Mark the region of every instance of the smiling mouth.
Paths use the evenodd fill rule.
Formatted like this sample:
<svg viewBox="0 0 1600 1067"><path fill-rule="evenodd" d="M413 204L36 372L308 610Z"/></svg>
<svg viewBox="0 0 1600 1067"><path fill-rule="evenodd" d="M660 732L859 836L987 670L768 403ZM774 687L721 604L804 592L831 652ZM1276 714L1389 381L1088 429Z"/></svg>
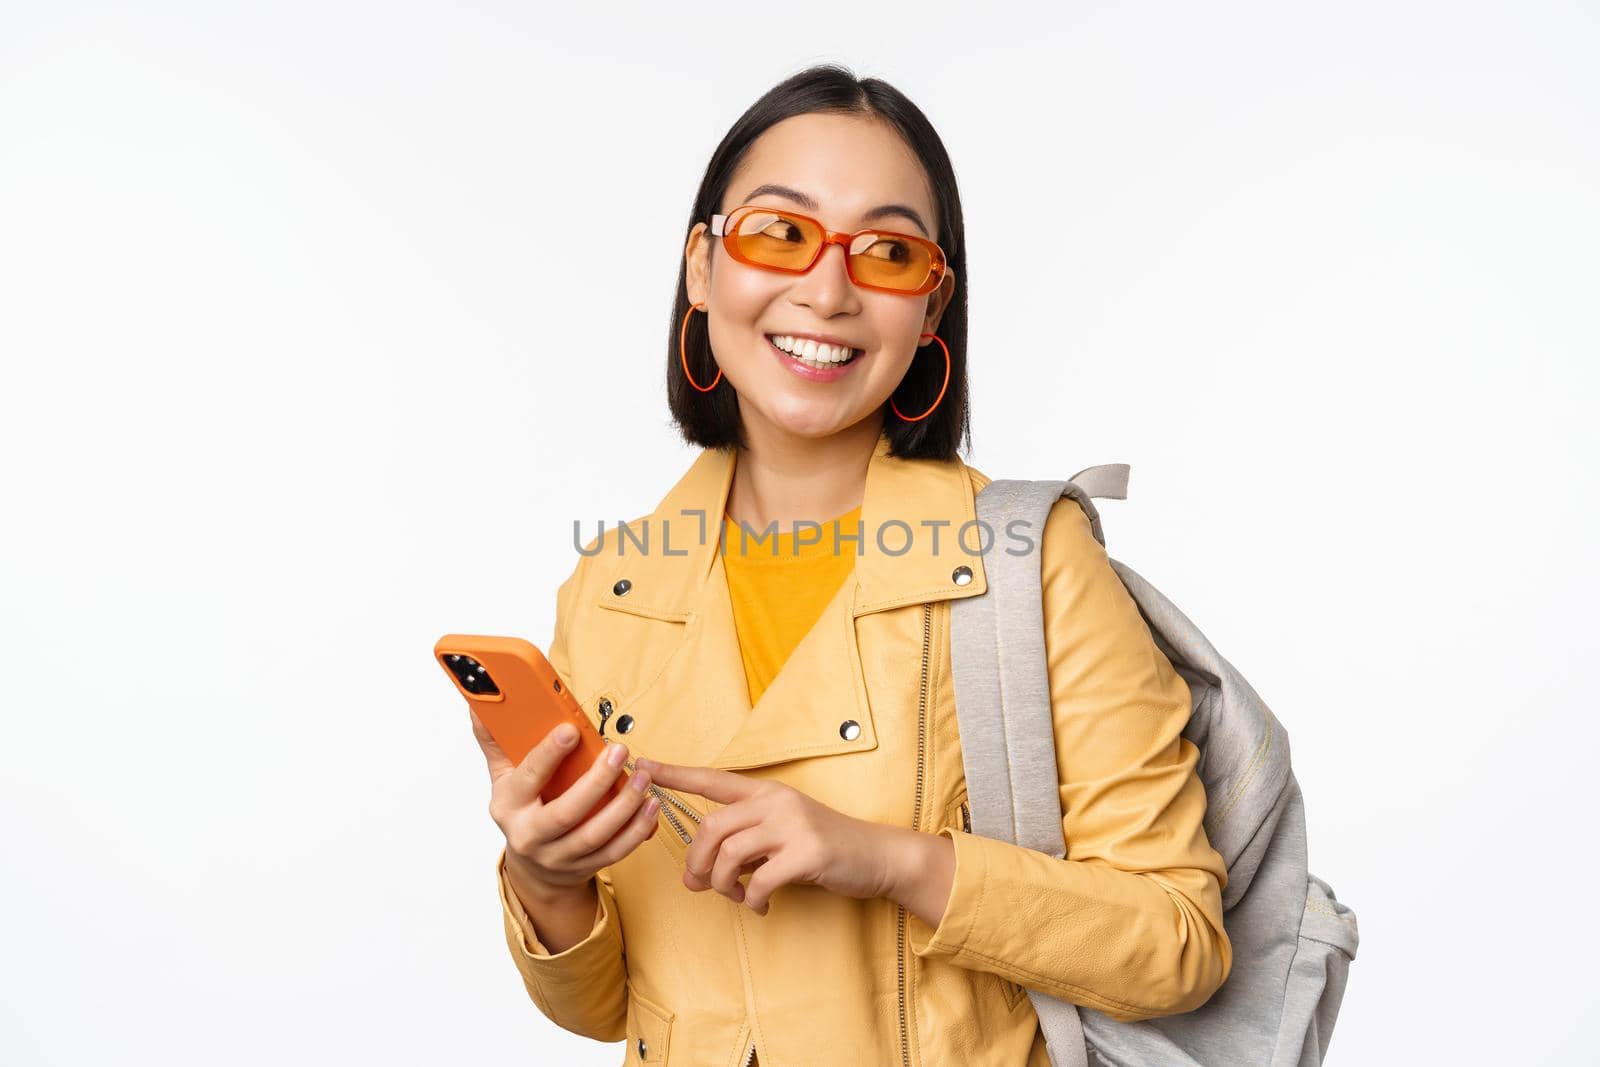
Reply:
<svg viewBox="0 0 1600 1067"><path fill-rule="evenodd" d="M864 354L864 349L856 348L851 349L848 357L842 360L824 360L812 359L789 351L777 345L775 337L780 335L764 334L763 336L772 347L782 354L807 366L818 369L825 369L845 366L853 362Z"/></svg>

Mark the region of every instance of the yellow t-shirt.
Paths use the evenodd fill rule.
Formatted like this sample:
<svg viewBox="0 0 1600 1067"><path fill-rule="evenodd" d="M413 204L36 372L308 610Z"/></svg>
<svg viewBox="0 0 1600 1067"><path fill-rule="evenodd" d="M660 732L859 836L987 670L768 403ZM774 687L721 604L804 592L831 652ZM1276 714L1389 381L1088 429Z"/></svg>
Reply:
<svg viewBox="0 0 1600 1067"><path fill-rule="evenodd" d="M796 547L796 533L769 534L757 540L762 530L750 526L742 535L739 523L724 514L723 562L752 706L757 703L795 647L804 638L854 567L860 549L856 540L842 540L835 554L835 535L855 537L862 509L858 507L820 526L820 539ZM801 527L807 541L819 533L808 527Z"/></svg>

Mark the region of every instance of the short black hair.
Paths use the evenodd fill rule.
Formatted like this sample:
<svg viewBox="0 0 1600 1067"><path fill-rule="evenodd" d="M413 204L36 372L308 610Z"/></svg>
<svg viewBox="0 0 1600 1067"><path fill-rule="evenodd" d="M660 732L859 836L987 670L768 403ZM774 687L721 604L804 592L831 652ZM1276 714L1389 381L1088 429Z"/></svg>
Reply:
<svg viewBox="0 0 1600 1067"><path fill-rule="evenodd" d="M829 62L808 67L771 88L740 116L714 151L703 176L685 232L719 211L729 183L744 156L762 133L784 119L807 113L853 114L880 119L897 131L922 163L930 181L936 205L938 241L955 276L955 289L937 328L950 354L949 384L935 411L921 420L905 422L889 410L884 423L891 456L953 460L959 449L971 451L966 364L967 317L964 224L954 169L940 137L921 110L895 87L877 78L858 78L847 67ZM685 378L679 339L697 382L713 382L718 369L711 352L705 314L689 310L686 264L682 257L668 332L667 387L670 412L686 442L705 448L746 447L736 394L727 382L705 393L693 387ZM943 353L934 341L919 351L893 399L902 410L918 412L932 404L944 379ZM684 315L690 315L686 335L682 333Z"/></svg>

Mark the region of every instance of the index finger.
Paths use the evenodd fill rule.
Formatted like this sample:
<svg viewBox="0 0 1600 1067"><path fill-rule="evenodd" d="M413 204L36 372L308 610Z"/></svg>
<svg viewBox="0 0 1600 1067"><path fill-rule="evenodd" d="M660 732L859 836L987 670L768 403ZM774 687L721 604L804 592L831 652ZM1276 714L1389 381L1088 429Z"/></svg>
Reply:
<svg viewBox="0 0 1600 1067"><path fill-rule="evenodd" d="M508 758L469 704L468 707L474 734L480 745L486 758L491 781L495 781L516 765Z"/></svg>
<svg viewBox="0 0 1600 1067"><path fill-rule="evenodd" d="M570 724L558 724L545 733L542 739L533 746L520 764L512 769L509 787L515 797L530 803L536 799L564 761L568 758L579 739L579 731Z"/></svg>
<svg viewBox="0 0 1600 1067"><path fill-rule="evenodd" d="M649 770L653 782L667 787L685 790L722 804L730 804L752 795L760 784L759 780L718 768L672 764L639 757L635 762L636 770Z"/></svg>

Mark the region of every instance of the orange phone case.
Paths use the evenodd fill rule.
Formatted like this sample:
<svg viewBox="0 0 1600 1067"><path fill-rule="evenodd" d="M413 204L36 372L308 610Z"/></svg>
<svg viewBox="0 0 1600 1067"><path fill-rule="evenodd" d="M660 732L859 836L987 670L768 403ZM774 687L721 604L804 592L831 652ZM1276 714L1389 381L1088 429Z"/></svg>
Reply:
<svg viewBox="0 0 1600 1067"><path fill-rule="evenodd" d="M565 792L609 746L594 728L565 683L536 646L521 638L477 635L447 634L434 645L434 657L509 759L518 765L531 749L561 722L571 722L579 729L579 741L539 793L547 803ZM630 775L624 770L609 790L581 821L588 820L622 791Z"/></svg>

